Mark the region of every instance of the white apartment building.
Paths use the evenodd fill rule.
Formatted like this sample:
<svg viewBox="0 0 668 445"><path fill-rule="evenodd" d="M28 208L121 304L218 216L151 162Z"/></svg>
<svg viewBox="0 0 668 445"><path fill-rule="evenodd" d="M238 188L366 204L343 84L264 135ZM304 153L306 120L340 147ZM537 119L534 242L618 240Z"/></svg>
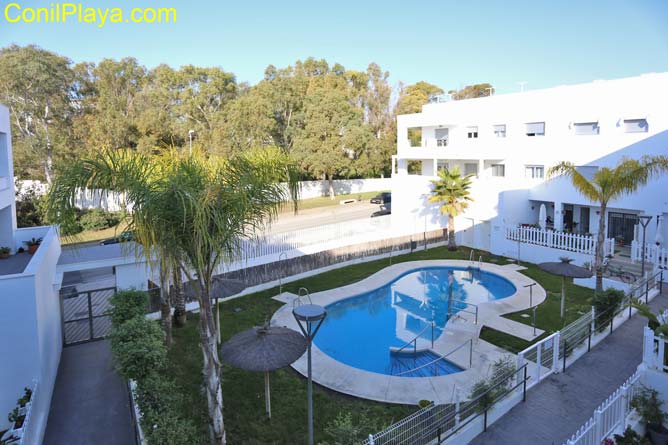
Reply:
<svg viewBox="0 0 668 445"><path fill-rule="evenodd" d="M56 267L61 251L58 235L55 227L40 227L17 229L15 206L12 154L9 113L7 107L0 105L0 247L10 247L12 255L0 261L0 363L0 431L10 428L7 416L17 405L17 399L23 395L25 386L33 389L33 399L23 427L23 444L41 444L47 421L51 398L63 344L59 292L62 275L56 272ZM25 241L42 238L41 244L35 253L19 252L19 248L26 248Z"/></svg>
<svg viewBox="0 0 668 445"><path fill-rule="evenodd" d="M398 116L398 140L397 155L393 156L393 224L432 227L447 227L447 217L440 215L436 206L425 201L439 168L458 166L463 173L475 175L472 187L473 201L466 213L456 219L458 243L516 258L519 246L506 237L507 228L538 223L540 205L545 204L550 228L585 236L597 234L600 211L597 203L590 202L577 192L566 178L546 178L549 168L562 161L569 161L580 167L585 174L592 174L598 167L615 166L622 157L637 158L647 154L668 154L668 73L654 73L617 80L603 80L582 84L458 101L437 101L424 105L420 113ZM637 215L652 215L647 231L648 244L668 239L668 176L663 176L632 195L611 203L606 214L608 237L616 239L618 244L629 244L638 239ZM541 261L555 260L559 253L555 252Z"/></svg>

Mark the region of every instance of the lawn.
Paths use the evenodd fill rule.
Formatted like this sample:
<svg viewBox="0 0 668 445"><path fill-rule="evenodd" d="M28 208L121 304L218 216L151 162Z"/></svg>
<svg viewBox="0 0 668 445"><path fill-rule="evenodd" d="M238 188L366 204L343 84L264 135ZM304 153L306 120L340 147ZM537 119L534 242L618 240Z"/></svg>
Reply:
<svg viewBox="0 0 668 445"><path fill-rule="evenodd" d="M352 199L366 201L385 191L375 191L373 192L367 192L337 195L333 200L328 197L321 197L305 199L299 201L299 210L304 210L339 205L340 205L340 201L347 199ZM282 210L286 212L290 212L293 210L291 204L286 204Z"/></svg>
<svg viewBox="0 0 668 445"><path fill-rule="evenodd" d="M120 222L118 225L104 229L95 231L91 230L84 231L72 236L66 236L62 237L61 244L66 245L85 243L102 240L115 237L121 234L127 228L127 222Z"/></svg>
<svg viewBox="0 0 668 445"><path fill-rule="evenodd" d="M229 444L269 444L302 443L306 436L306 380L290 368L271 373L272 399L272 420L266 419L264 412L264 397L263 374L247 372L224 366L223 373L223 391L225 403L225 418ZM183 415L197 420L201 435L201 443L208 443L206 402L201 391L201 352L198 346L197 315L189 314L188 325L174 331L174 344L170 351L170 372L184 393L187 402L183 407ZM365 433L379 430L415 411L418 407L385 404L352 398L315 385L314 400L315 443L333 441L325 431L328 423L340 413L352 413L355 424L365 422ZM223 303L221 307L222 335L224 341L236 333L261 323L270 317L282 304L270 298L278 293L277 287ZM285 291L297 293L299 287L306 287L312 293L353 283L366 277L389 265L388 259L374 261L345 267L283 285ZM426 259L469 259L469 249L461 248L455 252L448 252L443 246L394 257L393 263ZM556 295L551 297L537 309L537 325L549 331L555 330L563 326L558 314L559 299ZM587 310L591 291L570 284L568 288L567 321L577 318L580 310ZM513 352L523 349L528 343L518 338L485 328L482 337ZM556 292L560 289L560 278L550 276L527 264L528 269L522 272L535 279L549 291ZM508 262L503 258L483 254L483 260L502 264ZM531 320L521 317L520 312L508 317L529 324Z"/></svg>

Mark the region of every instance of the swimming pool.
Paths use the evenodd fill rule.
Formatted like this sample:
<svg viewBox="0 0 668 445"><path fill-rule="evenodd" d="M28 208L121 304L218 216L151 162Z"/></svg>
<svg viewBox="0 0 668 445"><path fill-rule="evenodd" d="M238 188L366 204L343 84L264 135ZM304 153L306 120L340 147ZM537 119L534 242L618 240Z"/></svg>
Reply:
<svg viewBox="0 0 668 445"><path fill-rule="evenodd" d="M462 371L456 364L441 360L436 366L429 366L416 372L409 371L432 361L434 354L426 349L417 355L392 353L389 348L400 348L420 334L419 350L431 347L432 331L430 324L434 323L434 340L442 334L448 318L448 303L451 315L467 306L460 301L477 304L509 297L516 292L515 286L508 280L498 275L481 270L461 267L427 267L406 272L381 288L333 303L326 307L328 315L314 340L319 349L333 358L350 366L376 373L412 377L447 374ZM448 298L452 279L452 299Z"/></svg>

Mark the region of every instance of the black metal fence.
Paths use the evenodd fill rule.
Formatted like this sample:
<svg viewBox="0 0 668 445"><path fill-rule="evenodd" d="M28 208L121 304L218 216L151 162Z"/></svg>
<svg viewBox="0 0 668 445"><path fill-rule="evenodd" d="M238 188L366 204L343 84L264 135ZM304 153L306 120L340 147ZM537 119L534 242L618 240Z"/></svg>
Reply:
<svg viewBox="0 0 668 445"><path fill-rule="evenodd" d="M60 291L63 329L63 345L71 345L101 339L108 335L111 329L111 322L109 314L111 307L109 300L116 292L116 287L105 288L83 291L79 291L75 288L64 289Z"/></svg>

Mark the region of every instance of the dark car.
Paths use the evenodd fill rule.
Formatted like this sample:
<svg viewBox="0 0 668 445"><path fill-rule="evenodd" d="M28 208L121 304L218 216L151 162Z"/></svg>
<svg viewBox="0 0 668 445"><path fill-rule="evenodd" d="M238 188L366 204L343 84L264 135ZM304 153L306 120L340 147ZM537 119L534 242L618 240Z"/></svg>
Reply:
<svg viewBox="0 0 668 445"><path fill-rule="evenodd" d="M131 231L124 231L117 237L106 239L101 241L99 245L109 245L116 244L124 242L133 241L134 239L134 233Z"/></svg>
<svg viewBox="0 0 668 445"><path fill-rule="evenodd" d="M380 210L377 211L372 213L370 217L372 218L391 214L391 206L389 205L380 205Z"/></svg>
<svg viewBox="0 0 668 445"><path fill-rule="evenodd" d="M384 192L377 195L370 200L371 205L372 204L386 204L391 202L391 193L389 192Z"/></svg>

